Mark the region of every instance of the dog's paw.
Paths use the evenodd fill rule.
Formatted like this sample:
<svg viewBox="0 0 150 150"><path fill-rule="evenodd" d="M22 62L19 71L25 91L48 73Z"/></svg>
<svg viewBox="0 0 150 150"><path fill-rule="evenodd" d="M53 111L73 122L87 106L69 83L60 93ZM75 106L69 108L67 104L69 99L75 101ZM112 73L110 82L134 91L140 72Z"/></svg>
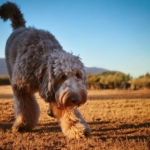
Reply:
<svg viewBox="0 0 150 150"><path fill-rule="evenodd" d="M48 109L47 111L47 115L53 118L56 118L54 115L53 111L51 110L53 109Z"/></svg>
<svg viewBox="0 0 150 150"><path fill-rule="evenodd" d="M72 139L77 139L82 138L89 137L91 133L91 131L88 125L81 115L79 111L77 109L74 109L70 110L64 111L63 117L60 119L60 123L62 131L67 138Z"/></svg>
<svg viewBox="0 0 150 150"><path fill-rule="evenodd" d="M12 132L26 132L31 130L26 124L22 123L17 123L19 124L14 124L12 128Z"/></svg>
<svg viewBox="0 0 150 150"><path fill-rule="evenodd" d="M90 138L91 133L91 129L90 128L86 128L85 130L84 128L84 136L88 138L89 136Z"/></svg>
<svg viewBox="0 0 150 150"><path fill-rule="evenodd" d="M86 127L82 124L75 124L71 126L67 129L67 128L62 129L63 132L66 137L70 139L74 139L87 138L90 136L91 132L90 128L89 127L85 128Z"/></svg>

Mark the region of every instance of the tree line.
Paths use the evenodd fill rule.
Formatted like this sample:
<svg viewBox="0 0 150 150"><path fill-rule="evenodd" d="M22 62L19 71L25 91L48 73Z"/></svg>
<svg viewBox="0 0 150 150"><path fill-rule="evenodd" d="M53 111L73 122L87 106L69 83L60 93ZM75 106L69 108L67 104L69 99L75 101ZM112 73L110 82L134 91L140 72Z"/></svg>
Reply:
<svg viewBox="0 0 150 150"><path fill-rule="evenodd" d="M150 74L148 73L135 79L129 74L125 74L121 72L113 71L107 71L109 72L105 72L96 74L87 74L87 85L88 89L132 89L134 90L141 89L145 88L150 89ZM10 84L9 80L8 75L0 75L0 85L10 85Z"/></svg>
<svg viewBox="0 0 150 150"><path fill-rule="evenodd" d="M88 89L131 89L135 90L143 88L147 88L150 89L150 74L148 73L145 75L139 77L135 79L129 74L125 74L121 72L113 71L108 71L110 72L106 72L95 74L88 74L87 77L87 83Z"/></svg>

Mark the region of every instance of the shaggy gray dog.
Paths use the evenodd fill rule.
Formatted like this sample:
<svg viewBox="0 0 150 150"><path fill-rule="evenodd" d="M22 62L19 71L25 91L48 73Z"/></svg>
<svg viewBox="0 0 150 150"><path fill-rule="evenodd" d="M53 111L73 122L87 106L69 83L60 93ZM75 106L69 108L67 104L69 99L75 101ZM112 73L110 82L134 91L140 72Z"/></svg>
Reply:
<svg viewBox="0 0 150 150"><path fill-rule="evenodd" d="M81 62L80 58L64 51L62 47L52 34L50 32L42 30L38 30L32 27L26 27L25 24L26 23L20 10L16 4L9 2L7 2L0 7L0 16L5 22L7 19L11 19L13 31L7 41L5 52L8 71L11 84L14 94L14 107L16 120L12 128L14 132L15 131L30 130L37 124L39 117L40 113L39 106L33 94L38 91L40 95L46 102L50 103L54 115L60 123L63 134L69 138L78 138L90 135L90 129L78 110L77 107L85 103L87 99L86 82L86 76L83 63Z"/></svg>

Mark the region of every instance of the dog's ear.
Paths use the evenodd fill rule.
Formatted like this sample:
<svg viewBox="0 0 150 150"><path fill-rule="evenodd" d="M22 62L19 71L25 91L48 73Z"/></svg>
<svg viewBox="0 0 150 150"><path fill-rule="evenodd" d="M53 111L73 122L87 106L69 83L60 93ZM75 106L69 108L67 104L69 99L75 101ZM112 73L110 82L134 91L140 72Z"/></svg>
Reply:
<svg viewBox="0 0 150 150"><path fill-rule="evenodd" d="M39 70L37 75L39 83L39 93L42 98L47 102L51 102L55 100L55 94L54 96L53 86L52 84L53 80L52 71L50 67L47 67L47 65L42 65L44 66L40 67L40 70Z"/></svg>

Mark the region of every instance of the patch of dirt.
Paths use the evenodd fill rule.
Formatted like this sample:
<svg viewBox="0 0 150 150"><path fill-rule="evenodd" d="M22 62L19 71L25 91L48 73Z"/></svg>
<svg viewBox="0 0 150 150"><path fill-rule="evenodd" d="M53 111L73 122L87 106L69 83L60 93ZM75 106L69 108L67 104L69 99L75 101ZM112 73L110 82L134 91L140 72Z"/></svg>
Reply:
<svg viewBox="0 0 150 150"><path fill-rule="evenodd" d="M134 149L140 150L141 149L145 150L149 150L150 142L149 137L150 139L150 98L142 98L130 99L122 98L122 102L120 99L107 100L98 100L93 101L91 100L81 107L80 110L84 117L87 121L90 127L92 132L91 137L87 139L73 140L69 140L65 138L59 126L59 123L54 119L48 116L46 112L48 106L37 94L37 99L41 110L41 114L38 125L30 132L13 133L11 129L15 119L14 115L13 100L7 97L0 98L0 150L18 150L16 149L25 150L29 149L38 150L52 150L50 149L59 150L80 150L104 150L108 149L113 150L113 149L117 150ZM2 93L5 94L13 94L11 93Z"/></svg>

